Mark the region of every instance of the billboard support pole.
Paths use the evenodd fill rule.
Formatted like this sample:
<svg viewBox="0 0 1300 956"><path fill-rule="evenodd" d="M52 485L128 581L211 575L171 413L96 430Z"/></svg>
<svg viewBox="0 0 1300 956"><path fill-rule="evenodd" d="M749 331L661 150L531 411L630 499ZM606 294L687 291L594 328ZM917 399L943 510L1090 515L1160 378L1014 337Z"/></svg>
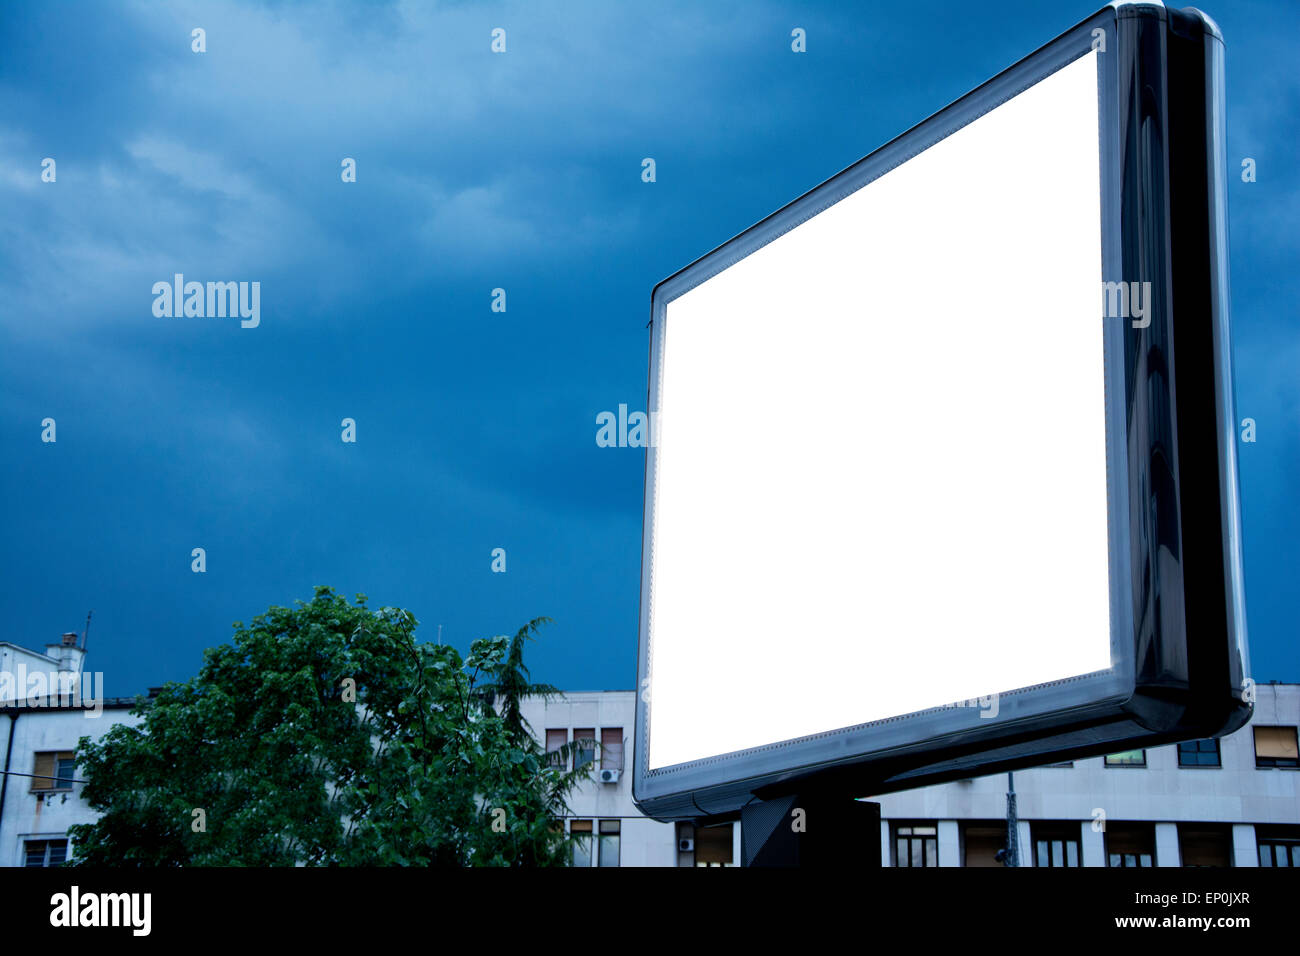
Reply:
<svg viewBox="0 0 1300 956"><path fill-rule="evenodd" d="M741 810L742 864L747 867L852 868L856 870L882 866L880 804L856 800L835 794L816 791L805 791L785 796L756 800Z"/></svg>
<svg viewBox="0 0 1300 956"><path fill-rule="evenodd" d="M1018 837L1018 826L1017 807L1013 772L1008 771L1007 813L1007 855L1006 866L1011 867L1020 867L1020 860Z"/></svg>

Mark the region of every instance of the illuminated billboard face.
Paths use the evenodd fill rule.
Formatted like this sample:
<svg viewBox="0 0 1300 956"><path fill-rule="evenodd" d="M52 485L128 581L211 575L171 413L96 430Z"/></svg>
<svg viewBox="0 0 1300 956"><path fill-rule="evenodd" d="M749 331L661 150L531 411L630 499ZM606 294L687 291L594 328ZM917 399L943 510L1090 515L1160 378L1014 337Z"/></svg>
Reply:
<svg viewBox="0 0 1300 956"><path fill-rule="evenodd" d="M651 674L661 701L649 742L650 768L677 764L1110 668L1105 414L1102 325L1097 306L1102 277L1096 52L1090 52L667 304L663 331L651 580Z"/></svg>
<svg viewBox="0 0 1300 956"><path fill-rule="evenodd" d="M1134 355L1159 351L1171 317L1153 315L1165 288L1149 262L1134 274L1123 238L1128 168L1113 157L1124 149L1121 70L1144 65L1120 51L1135 30L1111 9L1068 35L655 288L649 406L656 417L647 470L636 791L644 809L665 817L731 811L761 784L882 756L890 770L861 778L884 788L942 757L968 777L975 749L1024 763L1027 741L1061 733L1061 712L1119 715L1140 683L1136 642L1150 625L1170 658L1180 656L1169 629L1134 612L1159 588L1132 573L1145 560L1157 566L1171 528L1143 524L1155 496L1172 503L1172 490L1151 490L1152 448L1180 423L1147 394L1134 406ZM1155 727L1110 719L1112 737L1130 739ZM1036 748L1041 755L1079 745L1060 738Z"/></svg>

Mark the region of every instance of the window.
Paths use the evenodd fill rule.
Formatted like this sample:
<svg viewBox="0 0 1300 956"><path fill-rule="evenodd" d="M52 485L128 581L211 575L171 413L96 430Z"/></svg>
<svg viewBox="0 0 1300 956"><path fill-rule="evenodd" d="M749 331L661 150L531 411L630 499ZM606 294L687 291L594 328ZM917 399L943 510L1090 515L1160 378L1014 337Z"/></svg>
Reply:
<svg viewBox="0 0 1300 956"><path fill-rule="evenodd" d="M1107 854L1107 866L1112 867L1125 867L1129 868L1154 866L1155 845L1153 827L1149 824L1109 823L1105 832L1105 842Z"/></svg>
<svg viewBox="0 0 1300 956"><path fill-rule="evenodd" d="M603 867L618 867L620 863L620 820L601 820L599 826L599 837L598 866Z"/></svg>
<svg viewBox="0 0 1300 956"><path fill-rule="evenodd" d="M567 729L546 729L546 748L550 765L563 769L567 763L560 752L567 742Z"/></svg>
<svg viewBox="0 0 1300 956"><path fill-rule="evenodd" d="M997 854L1007 846L1007 826L1005 822L989 821L963 825L964 867L1000 867L1004 864L997 859Z"/></svg>
<svg viewBox="0 0 1300 956"><path fill-rule="evenodd" d="M1106 756L1103 764L1108 767L1146 767L1145 750L1132 750Z"/></svg>
<svg viewBox="0 0 1300 956"><path fill-rule="evenodd" d="M1257 726L1253 728L1257 768L1295 768L1300 765L1300 749L1297 745L1297 731L1295 727L1269 726Z"/></svg>
<svg viewBox="0 0 1300 956"><path fill-rule="evenodd" d="M574 730L573 734L575 747L574 756L574 770L579 769L594 762L595 754L595 728L581 728Z"/></svg>
<svg viewBox="0 0 1300 956"><path fill-rule="evenodd" d="M57 839L55 840L27 840L24 845L26 867L51 867L58 866L64 863L67 857L67 839Z"/></svg>
<svg viewBox="0 0 1300 956"><path fill-rule="evenodd" d="M1081 867L1079 823L1070 824L1031 824L1031 830L1034 846L1034 865L1038 867Z"/></svg>
<svg viewBox="0 0 1300 956"><path fill-rule="evenodd" d="M901 867L938 867L937 836L937 826L906 824L897 826L895 830L895 865Z"/></svg>
<svg viewBox="0 0 1300 956"><path fill-rule="evenodd" d="M1259 863L1260 867L1275 867L1300 868L1300 826L1280 826L1276 827L1257 827L1256 833Z"/></svg>
<svg viewBox="0 0 1300 956"><path fill-rule="evenodd" d="M1258 843L1259 863L1260 867L1300 867L1300 841L1289 841L1271 840Z"/></svg>
<svg viewBox="0 0 1300 956"><path fill-rule="evenodd" d="M1180 767L1221 767L1221 759L1218 739L1204 739L1183 742L1178 745L1178 762Z"/></svg>
<svg viewBox="0 0 1300 956"><path fill-rule="evenodd" d="M593 824L591 820L572 820L570 829L571 835L575 838L573 852L573 866L578 867L591 867L592 849L591 837Z"/></svg>
<svg viewBox="0 0 1300 956"><path fill-rule="evenodd" d="M729 865L733 862L733 825L729 823L719 826L696 828L694 832L695 848L695 863L696 867L705 866L719 867Z"/></svg>
<svg viewBox="0 0 1300 956"><path fill-rule="evenodd" d="M1230 828L1222 825L1195 824L1190 825L1178 824L1181 863L1183 867L1232 867L1232 841Z"/></svg>
<svg viewBox="0 0 1300 956"><path fill-rule="evenodd" d="M601 769L622 770L624 745L622 728L601 728Z"/></svg>
<svg viewBox="0 0 1300 956"><path fill-rule="evenodd" d="M35 791L62 791L71 790L74 784L76 763L73 752L43 752L35 754L35 759L31 789Z"/></svg>

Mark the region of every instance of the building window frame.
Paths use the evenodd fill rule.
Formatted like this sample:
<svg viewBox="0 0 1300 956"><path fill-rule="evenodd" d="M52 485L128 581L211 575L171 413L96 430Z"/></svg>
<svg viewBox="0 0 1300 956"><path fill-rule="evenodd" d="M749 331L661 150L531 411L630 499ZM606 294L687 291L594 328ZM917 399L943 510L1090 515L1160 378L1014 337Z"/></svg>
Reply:
<svg viewBox="0 0 1300 956"><path fill-rule="evenodd" d="M1103 756L1103 765L1108 768L1147 768L1146 750L1144 748L1135 750L1123 751ZM1131 755L1141 755L1136 757Z"/></svg>
<svg viewBox="0 0 1300 956"><path fill-rule="evenodd" d="M48 868L60 866L70 859L69 847L69 841L66 837L22 837L23 868ZM39 847L42 862L36 863L31 862L34 848ZM58 859L52 860L56 855Z"/></svg>
<svg viewBox="0 0 1300 956"><path fill-rule="evenodd" d="M572 866L577 867L591 867L594 862L594 821L590 819L575 819L570 821L570 835L573 839L572 858Z"/></svg>
<svg viewBox="0 0 1300 956"><path fill-rule="evenodd" d="M546 758L549 766L561 770L567 770L569 762L565 756L563 748L567 745L569 736L569 728L546 728L545 733Z"/></svg>
<svg viewBox="0 0 1300 956"><path fill-rule="evenodd" d="M695 827L693 831L694 847L693 862L696 867L727 867L735 865L734 852L734 822L704 827ZM719 859L710 859L713 857L722 857Z"/></svg>
<svg viewBox="0 0 1300 956"><path fill-rule="evenodd" d="M893 854L895 867L939 867L938 832L937 821L922 821L900 821L893 825ZM914 862L919 858L920 862Z"/></svg>
<svg viewBox="0 0 1300 956"><path fill-rule="evenodd" d="M1273 868L1300 868L1300 839L1283 837L1264 836L1257 838L1257 854L1260 867Z"/></svg>
<svg viewBox="0 0 1300 956"><path fill-rule="evenodd" d="M598 731L600 755L599 770L617 770L621 772L624 768L624 755L626 747L626 739L623 735L623 727L601 727Z"/></svg>
<svg viewBox="0 0 1300 956"><path fill-rule="evenodd" d="M1156 852L1154 828L1152 824L1137 823L1133 824L1111 823L1104 832L1104 849L1106 856L1106 866L1112 868L1151 868L1155 866ZM1136 846L1136 851L1130 848Z"/></svg>
<svg viewBox="0 0 1300 956"><path fill-rule="evenodd" d="M1252 735L1256 769L1300 769L1300 741L1297 734L1297 727L1290 725L1257 725L1252 727ZM1298 756L1260 756L1260 730L1280 732L1276 735L1285 738L1289 731L1289 740L1283 739L1284 748Z"/></svg>
<svg viewBox="0 0 1300 956"><path fill-rule="evenodd" d="M1234 867L1234 842L1231 830L1231 824L1211 823L1179 822L1177 826L1180 862L1182 868L1230 868ZM1192 863L1188 862L1191 857L1207 856L1206 847L1219 853L1222 862L1210 863Z"/></svg>
<svg viewBox="0 0 1300 956"><path fill-rule="evenodd" d="M41 751L33 753L33 766L30 792L42 793L69 792L74 789L76 781L76 759L74 751Z"/></svg>
<svg viewBox="0 0 1300 956"><path fill-rule="evenodd" d="M1255 830L1258 866L1268 868L1300 868L1300 824L1256 826Z"/></svg>
<svg viewBox="0 0 1300 956"><path fill-rule="evenodd" d="M1196 769L1222 769L1222 755L1220 743L1217 738L1204 738L1195 740L1181 742L1177 744L1178 764L1179 768ZM1206 762L1203 758L1207 756L1212 756L1214 762ZM1212 749L1205 749L1205 744L1213 744ZM1186 762L1192 757L1197 759L1193 762Z"/></svg>
<svg viewBox="0 0 1300 956"><path fill-rule="evenodd" d="M621 867L621 820L615 819L601 819L598 824L597 845L597 860L596 865L600 867Z"/></svg>
<svg viewBox="0 0 1300 956"><path fill-rule="evenodd" d="M572 766L575 771L595 764L598 738L596 727L575 728L572 732L573 754Z"/></svg>
<svg viewBox="0 0 1300 956"><path fill-rule="evenodd" d="M1082 838L1080 828L1081 824L1072 821L1068 823L1038 825L1031 823L1032 866L1044 868L1075 868L1082 867Z"/></svg>

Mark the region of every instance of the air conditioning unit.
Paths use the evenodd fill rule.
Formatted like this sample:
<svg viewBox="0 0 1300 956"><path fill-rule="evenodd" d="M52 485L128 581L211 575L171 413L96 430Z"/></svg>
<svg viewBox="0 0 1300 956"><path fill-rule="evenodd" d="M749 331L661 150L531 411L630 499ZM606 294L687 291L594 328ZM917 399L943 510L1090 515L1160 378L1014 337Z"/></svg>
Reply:
<svg viewBox="0 0 1300 956"><path fill-rule="evenodd" d="M679 852L694 852L694 840L691 838L683 838L679 840Z"/></svg>
<svg viewBox="0 0 1300 956"><path fill-rule="evenodd" d="M614 784L618 783L621 776L621 770L615 769L603 769L599 771L599 779L602 784Z"/></svg>

